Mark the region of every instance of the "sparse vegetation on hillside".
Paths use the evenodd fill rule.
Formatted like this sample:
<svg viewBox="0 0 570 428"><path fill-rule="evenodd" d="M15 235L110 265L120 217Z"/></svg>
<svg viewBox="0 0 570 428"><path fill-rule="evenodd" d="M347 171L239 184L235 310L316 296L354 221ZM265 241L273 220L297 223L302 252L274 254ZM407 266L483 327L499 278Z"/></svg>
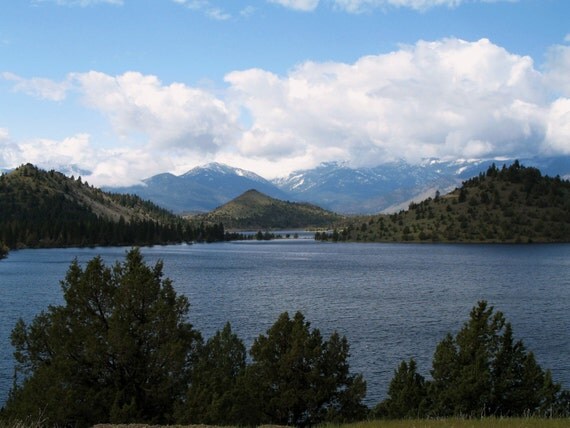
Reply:
<svg viewBox="0 0 570 428"><path fill-rule="evenodd" d="M493 165L486 172L463 183L462 187L446 195L438 194L420 203L411 203L408 210L394 214L360 217L356 220L339 224L333 233L317 233L316 239L339 241L385 242L491 242L512 243L543 242L570 242L570 182L561 179L542 176L538 169L521 166L517 161L509 167L504 166L500 169Z"/></svg>
<svg viewBox="0 0 570 428"><path fill-rule="evenodd" d="M151 203L133 195L113 194L104 192L91 186L79 178L69 178L60 173L53 171L46 172L27 163L10 173L0 176L0 242L13 249L22 248L106 245L142 245L172 243L188 241L216 241L236 238L226 234L222 224L205 225L200 223L191 223Z"/></svg>
<svg viewBox="0 0 570 428"><path fill-rule="evenodd" d="M249 190L240 196L205 215L196 217L210 223L223 223L227 228L242 229L278 229L319 227L328 226L342 217L311 204L282 201L263 194L255 190Z"/></svg>

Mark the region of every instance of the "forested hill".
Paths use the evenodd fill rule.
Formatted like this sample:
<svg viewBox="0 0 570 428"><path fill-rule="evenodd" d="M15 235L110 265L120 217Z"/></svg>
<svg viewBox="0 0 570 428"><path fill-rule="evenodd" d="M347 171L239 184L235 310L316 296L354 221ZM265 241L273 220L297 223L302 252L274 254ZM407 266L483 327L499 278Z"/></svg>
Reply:
<svg viewBox="0 0 570 428"><path fill-rule="evenodd" d="M570 182L542 175L538 169L525 167L516 161L509 167L504 166L500 169L493 164L486 172L463 183L462 187L446 195L437 195L420 203L411 203L409 209L393 215L381 215L361 217L348 223L340 224L333 234L317 234L316 239L330 239L338 241L392 242L396 241L439 242L499 242L503 243L532 242L570 242Z"/></svg>
<svg viewBox="0 0 570 428"><path fill-rule="evenodd" d="M341 216L311 204L282 201L268 196L255 190L249 190L236 198L207 214L194 217L212 223L223 223L227 228L244 229L278 229L316 227L328 226L342 218Z"/></svg>
<svg viewBox="0 0 570 428"><path fill-rule="evenodd" d="M28 163L7 174L0 175L0 248L3 242L8 248L82 246L91 245L141 245L177 242L196 239L197 234L206 232L192 228L187 222L150 202L144 201L137 196L106 193L77 178L69 178L58 172L42 170Z"/></svg>

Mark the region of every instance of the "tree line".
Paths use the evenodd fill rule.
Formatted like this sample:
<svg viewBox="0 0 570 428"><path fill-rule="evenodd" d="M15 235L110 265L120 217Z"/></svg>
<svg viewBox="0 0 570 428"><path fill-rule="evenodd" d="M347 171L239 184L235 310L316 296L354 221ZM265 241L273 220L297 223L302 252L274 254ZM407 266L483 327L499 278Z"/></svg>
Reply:
<svg viewBox="0 0 570 428"><path fill-rule="evenodd" d="M315 240L338 242L349 241L372 242L496 242L522 243L543 242L570 242L570 181L555 177L543 176L537 168L524 167L516 160L512 165L499 168L493 163L486 171L464 182L461 187L445 195L437 191L434 196L417 203L412 201L407 209L393 214L365 216L338 223L332 232L316 232Z"/></svg>
<svg viewBox="0 0 570 428"><path fill-rule="evenodd" d="M501 314L481 301L472 311L469 320L455 337L448 335L436 346L430 381L418 374L415 361L401 362L389 387L388 398L370 410L364 405L366 383L361 374L351 373L348 362L350 348L347 338L334 332L326 338L306 320L302 313L283 313L269 329L255 339L248 353L244 344L228 324L207 341L187 320L189 305L187 298L176 293L170 280L163 277L162 262L147 266L138 248L127 252L124 262L108 266L97 256L83 267L73 261L61 283L65 304L50 307L27 324L20 319L10 335L16 361L13 386L6 404L0 413L0 420L21 420L37 416L50 425L92 426L97 423L199 424L251 426L265 424L308 426L326 422L335 423L362 420L370 417L387 418L500 415L570 415L569 394L553 381L549 371L543 371L521 341L514 341L511 327Z"/></svg>

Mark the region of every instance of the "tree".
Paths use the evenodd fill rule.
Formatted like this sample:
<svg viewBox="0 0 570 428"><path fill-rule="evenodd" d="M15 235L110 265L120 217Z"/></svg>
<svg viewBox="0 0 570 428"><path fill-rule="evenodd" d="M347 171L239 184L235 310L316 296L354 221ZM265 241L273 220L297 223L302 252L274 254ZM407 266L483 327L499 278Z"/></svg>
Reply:
<svg viewBox="0 0 570 428"><path fill-rule="evenodd" d="M41 414L48 424L85 426L103 422L138 422L167 423L173 421L174 405L182 399L187 389L192 361L201 335L185 320L190 306L185 296L177 296L169 279L163 279L161 261L153 267L146 266L139 250L133 249L127 253L124 263L116 263L112 268L105 266L100 256L93 259L83 269L76 260L71 265L62 283L65 305L53 306L39 315L28 326L20 319L12 333L12 343L15 349L17 379L6 406L7 415L18 418Z"/></svg>
<svg viewBox="0 0 570 428"><path fill-rule="evenodd" d="M424 416L426 406L427 394L426 383L424 377L417 373L416 363L414 359L410 359L409 363L403 361L395 372L394 377L390 383L388 391L388 398L379 404L372 412L375 417L395 419L416 418Z"/></svg>
<svg viewBox="0 0 570 428"><path fill-rule="evenodd" d="M239 406L237 384L246 367L246 349L242 341L231 329L231 325L227 323L222 331L218 331L206 344L199 349L197 360L192 369L191 384L185 401L179 409L177 419L179 423L195 423L214 425L232 425L240 417L236 410Z"/></svg>
<svg viewBox="0 0 570 428"><path fill-rule="evenodd" d="M553 382L550 371L543 371L536 361L533 354L527 351L521 341L514 342L512 328L501 312L497 312L484 301L480 301L472 310L469 319L455 337L449 334L436 346L431 371L432 380L425 382L416 371L415 363L412 359L409 364L402 362L390 384L389 397L375 408L374 416L394 418L423 416L436 417L460 416L477 417L485 415L506 416L540 415L545 416L568 415L568 391L560 393L560 385Z"/></svg>
<svg viewBox="0 0 570 428"><path fill-rule="evenodd" d="M434 416L462 415L477 416L488 414L507 416L519 416L525 414L544 414L546 410L556 404L560 385L553 382L549 371L544 372L535 359L533 354L526 350L521 340L513 344L512 326L507 323L502 312L497 312L484 301L480 301L471 311L470 318L454 338L450 334L437 346L433 361L432 376L433 380L429 386L429 393L433 406L431 412Z"/></svg>
<svg viewBox="0 0 570 428"><path fill-rule="evenodd" d="M9 249L1 240L0 242L0 259L6 258L8 255Z"/></svg>
<svg viewBox="0 0 570 428"><path fill-rule="evenodd" d="M261 419L254 423L266 423L289 424L300 426L310 425L326 421L346 421L360 419L365 415L366 407L361 403L366 391L365 383L360 375L350 375L347 360L349 356L349 346L345 337L340 337L336 332L331 335L328 341L324 341L318 329L312 329L301 313L297 312L292 320L287 313L283 313L265 335L260 335L254 342L250 351L253 361L246 373L245 383L251 393L253 384L257 387L252 398L262 409L257 413Z"/></svg>

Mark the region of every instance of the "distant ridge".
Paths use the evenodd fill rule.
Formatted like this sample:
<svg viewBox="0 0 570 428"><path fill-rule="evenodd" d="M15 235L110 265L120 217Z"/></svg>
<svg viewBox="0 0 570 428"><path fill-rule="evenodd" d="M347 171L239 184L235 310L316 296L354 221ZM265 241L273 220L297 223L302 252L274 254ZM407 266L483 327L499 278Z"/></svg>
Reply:
<svg viewBox="0 0 570 428"><path fill-rule="evenodd" d="M538 168L524 167L516 160L511 166L499 168L492 164L486 171L464 182L462 186L445 195L438 194L419 203L410 203L408 209L392 215L361 216L338 224L333 234L318 234L317 239L340 241L381 242L444 242L503 243L570 242L570 182L557 177L543 176Z"/></svg>
<svg viewBox="0 0 570 428"><path fill-rule="evenodd" d="M4 244L13 249L27 247L56 247L110 245L143 245L182 242L197 239L198 232L204 239L224 239L219 236L214 237L204 236L210 232L204 229L197 232L189 223L152 203L134 195L112 194L93 187L79 178L69 178L59 172L42 170L29 163L0 176L0 247Z"/></svg>
<svg viewBox="0 0 570 428"><path fill-rule="evenodd" d="M206 165L194 168L179 176L168 173L159 174L144 180L142 185L126 187L106 188L106 190L119 193L128 193L135 194L144 199L152 200L156 204L169 210L176 214L208 212L225 203L230 201L249 189L255 189L276 198L287 199L288 195L269 181L252 172L218 163L211 163Z"/></svg>
<svg viewBox="0 0 570 428"><path fill-rule="evenodd" d="M354 215L398 212L413 202L419 202L438 191L446 193L461 185L462 181L486 171L494 163L511 165L515 160L463 160L445 161L437 159L426 159L416 165L402 161L396 161L371 167L353 167L341 162L325 162L312 169L298 170L285 177L272 180L267 180L252 172L219 163L212 163L195 168L179 176L168 173L161 174L145 179L142 185L118 188L105 188L113 192L134 194L151 201L175 213L203 213L208 212L233 199L252 188L274 198L299 202L308 202L337 213ZM536 158L521 160L525 165L538 168L545 174L570 179L570 156Z"/></svg>
<svg viewBox="0 0 570 428"><path fill-rule="evenodd" d="M243 229L277 229L319 227L328 226L341 219L341 216L311 204L282 201L268 196L256 190L250 189L238 197L207 214L194 217L212 223L223 223L226 228Z"/></svg>

